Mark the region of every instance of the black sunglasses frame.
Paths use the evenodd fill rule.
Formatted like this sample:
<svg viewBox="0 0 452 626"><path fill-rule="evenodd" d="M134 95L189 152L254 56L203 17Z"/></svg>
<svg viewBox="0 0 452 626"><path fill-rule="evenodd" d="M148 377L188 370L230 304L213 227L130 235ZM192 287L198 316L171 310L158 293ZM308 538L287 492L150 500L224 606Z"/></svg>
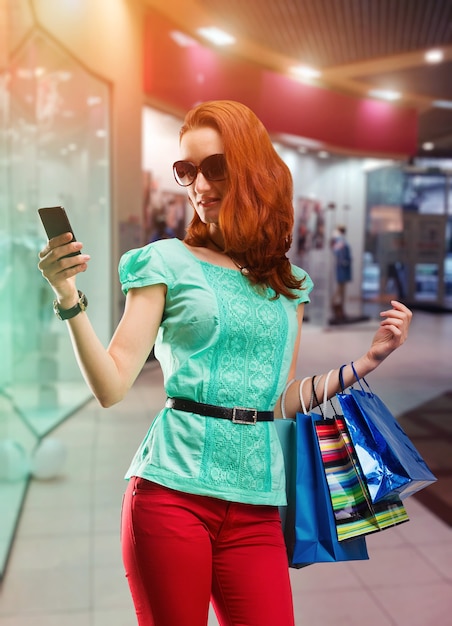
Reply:
<svg viewBox="0 0 452 626"><path fill-rule="evenodd" d="M204 158L199 165L197 165L189 161L182 160L176 161L173 165L173 174L176 181L181 187L188 187L194 183L200 171L206 179L206 180L214 182L221 181L226 179L226 162L223 154L213 154ZM177 167L180 163L191 167L193 173L192 180L188 183L185 184L181 182L181 178L177 175ZM215 159L221 163L223 172L221 177L212 177L206 169L208 166L207 162L211 159Z"/></svg>

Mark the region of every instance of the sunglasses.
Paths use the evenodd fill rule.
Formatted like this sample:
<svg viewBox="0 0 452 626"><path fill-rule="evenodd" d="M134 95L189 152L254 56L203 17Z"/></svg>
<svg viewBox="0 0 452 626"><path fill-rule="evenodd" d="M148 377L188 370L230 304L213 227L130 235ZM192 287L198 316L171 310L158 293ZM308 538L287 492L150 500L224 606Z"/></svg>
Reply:
<svg viewBox="0 0 452 626"><path fill-rule="evenodd" d="M190 186L195 180L200 171L208 181L220 181L226 179L226 164L224 154L214 154L203 159L199 166L189 161L180 160L173 163L173 171L174 177L177 183L184 187Z"/></svg>

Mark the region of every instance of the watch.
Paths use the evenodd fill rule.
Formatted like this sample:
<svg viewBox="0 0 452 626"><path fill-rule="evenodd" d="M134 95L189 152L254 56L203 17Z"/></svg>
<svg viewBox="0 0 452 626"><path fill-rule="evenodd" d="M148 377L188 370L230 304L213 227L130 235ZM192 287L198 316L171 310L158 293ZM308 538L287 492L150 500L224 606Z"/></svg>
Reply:
<svg viewBox="0 0 452 626"><path fill-rule="evenodd" d="M88 303L87 297L78 289L79 300L76 305L68 309L61 309L61 308L56 298L53 302L53 309L56 316L61 320L66 320L70 319L74 317L81 312L86 310Z"/></svg>

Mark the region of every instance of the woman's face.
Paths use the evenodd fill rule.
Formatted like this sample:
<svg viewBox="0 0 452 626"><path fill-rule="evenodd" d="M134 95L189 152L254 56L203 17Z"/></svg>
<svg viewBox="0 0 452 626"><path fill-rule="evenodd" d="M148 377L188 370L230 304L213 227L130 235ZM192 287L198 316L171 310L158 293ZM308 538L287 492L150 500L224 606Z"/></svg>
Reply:
<svg viewBox="0 0 452 626"><path fill-rule="evenodd" d="M187 189L189 199L202 222L206 224L218 224L221 205L226 188L227 180L215 181L209 181L199 170L195 180ZM180 144L180 158L199 166L206 157L224 152L223 143L220 134L215 129L208 127L203 127L187 131L182 137Z"/></svg>

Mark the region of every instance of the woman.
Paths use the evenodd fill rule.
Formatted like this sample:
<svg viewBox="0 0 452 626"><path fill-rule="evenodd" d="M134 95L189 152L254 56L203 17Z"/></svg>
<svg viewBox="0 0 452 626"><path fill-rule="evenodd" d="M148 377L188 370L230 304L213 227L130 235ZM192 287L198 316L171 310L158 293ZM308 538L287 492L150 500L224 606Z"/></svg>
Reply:
<svg viewBox="0 0 452 626"><path fill-rule="evenodd" d="M304 309L313 283L304 271L291 265L286 257L293 228L292 182L289 170L278 156L263 125L247 107L229 100L201 104L188 113L180 134L180 160L174 164L174 177L186 190L195 212L184 241L164 240L124 254L118 271L126 297L125 312L107 350L98 342L84 310L77 314L76 274L87 269L88 254L65 259L66 254L83 248L65 235L52 239L41 253L39 267L55 292L61 316L66 317L80 368L100 404L107 407L121 400L136 379L153 345L162 366L168 401L154 420L130 466L122 516L123 559L140 626L205 626L211 599L221 625L289 626L294 624L288 565L277 507L285 502L283 458L272 419L281 415L280 397L288 381L294 377ZM365 376L406 339L411 313L404 305L393 301L391 310L382 313L382 322L367 353L354 361L359 374ZM300 410L298 385L290 384L286 396L286 414L292 417ZM353 374L348 366L343 373L348 386L354 381ZM336 385L329 390L330 397L337 391Z"/></svg>

